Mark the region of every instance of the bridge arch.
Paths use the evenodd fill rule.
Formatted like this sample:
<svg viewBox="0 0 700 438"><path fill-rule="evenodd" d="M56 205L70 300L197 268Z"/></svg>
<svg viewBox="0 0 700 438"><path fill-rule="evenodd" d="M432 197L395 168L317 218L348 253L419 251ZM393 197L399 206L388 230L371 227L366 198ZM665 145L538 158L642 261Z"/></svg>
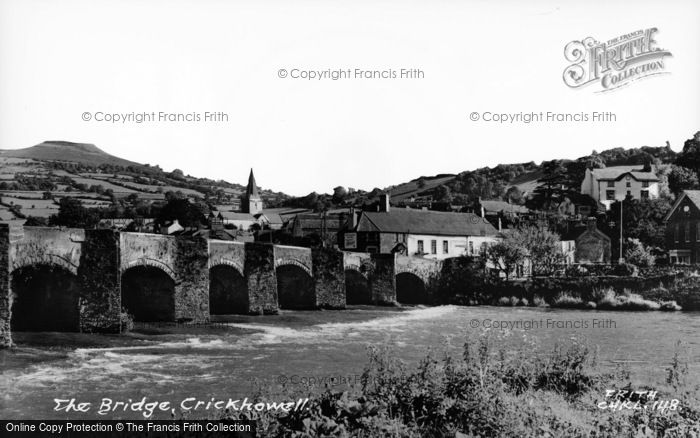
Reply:
<svg viewBox="0 0 700 438"><path fill-rule="evenodd" d="M123 310L132 315L135 321L144 322L175 321L175 281L172 273L165 270L162 263L149 263L137 262L122 270L121 279L121 300Z"/></svg>
<svg viewBox="0 0 700 438"><path fill-rule="evenodd" d="M243 268L234 263L220 263L210 267L209 272L209 304L210 314L245 314L249 313L249 291L247 281L243 273Z"/></svg>
<svg viewBox="0 0 700 438"><path fill-rule="evenodd" d="M13 295L11 321L11 329L15 331L78 331L80 318L79 306L81 291L80 284L75 272L63 263L39 263L17 266L11 271L10 286Z"/></svg>
<svg viewBox="0 0 700 438"><path fill-rule="evenodd" d="M404 304L429 304L429 299L425 281L419 276L412 272L405 271L396 274L396 298L399 303Z"/></svg>
<svg viewBox="0 0 700 438"><path fill-rule="evenodd" d="M315 285L312 277L311 270L302 263L287 259L287 263L276 265L277 290L279 307L283 309L308 309L316 307Z"/></svg>
<svg viewBox="0 0 700 438"><path fill-rule="evenodd" d="M74 275L77 275L78 266L63 256L57 254L45 252L35 252L30 256L21 256L14 260L11 266L11 273L16 270L21 269L25 267L38 266L40 265L61 267Z"/></svg>
<svg viewBox="0 0 700 438"><path fill-rule="evenodd" d="M236 270L241 276L245 277L244 266L242 262L231 259L225 258L221 258L214 260L210 260L208 265L209 269L214 268L218 266L228 266Z"/></svg>
<svg viewBox="0 0 700 438"><path fill-rule="evenodd" d="M144 257L140 257L142 258L135 259L122 264L121 269L122 276L127 270L137 267L149 267L158 269L162 271L170 277L174 281L178 278L173 268L165 263L157 259L150 258Z"/></svg>
<svg viewBox="0 0 700 438"><path fill-rule="evenodd" d="M352 266L345 266L345 280L346 302L348 304L372 304L372 296L370 283L366 275L358 267Z"/></svg>
<svg viewBox="0 0 700 438"><path fill-rule="evenodd" d="M301 269L305 272L310 276L313 276L312 270L310 266L302 260L295 258L281 258L275 260L275 267L276 269L283 266L295 266Z"/></svg>

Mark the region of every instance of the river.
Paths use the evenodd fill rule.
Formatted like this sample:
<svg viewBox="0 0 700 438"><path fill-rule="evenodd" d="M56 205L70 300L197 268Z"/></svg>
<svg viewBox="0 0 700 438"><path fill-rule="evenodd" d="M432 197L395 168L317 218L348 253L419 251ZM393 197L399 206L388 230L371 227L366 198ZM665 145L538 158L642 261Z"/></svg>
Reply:
<svg viewBox="0 0 700 438"><path fill-rule="evenodd" d="M148 401L170 401L174 406L190 396L202 400L253 397L257 381L278 389L280 382L296 386L314 380L342 386L360 374L366 362L368 345L388 345L395 356L414 366L428 351L457 353L463 344L465 334L488 330L509 334L498 338L510 348L521 348L525 338L535 343L537 348L549 350L556 341L567 343L577 339L598 347L600 366L610 368L622 363L630 367L635 383L654 385L663 382L665 371L674 354L676 340L682 342L692 377L697 381L700 375L700 312L624 312L508 307L465 307L453 306L398 308L363 306L353 306L343 311L286 311L274 316L215 316L216 324L205 327L141 327L128 335L108 335L65 333L14 333L16 349L0 351L0 418L10 419L138 419L143 413L118 411L99 416L97 409L103 398L119 401L138 400L146 396ZM56 397L92 403L93 409L84 413L54 411ZM168 412L156 412L152 418L171 418Z"/></svg>

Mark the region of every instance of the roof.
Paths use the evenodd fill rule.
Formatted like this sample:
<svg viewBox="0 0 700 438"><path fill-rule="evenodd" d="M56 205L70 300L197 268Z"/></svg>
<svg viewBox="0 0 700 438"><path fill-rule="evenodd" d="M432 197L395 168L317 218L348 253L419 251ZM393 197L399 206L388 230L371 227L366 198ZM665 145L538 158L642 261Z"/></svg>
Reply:
<svg viewBox="0 0 700 438"><path fill-rule="evenodd" d="M264 216L270 224L283 224L284 222L281 217L280 214L263 211L263 212L257 215L258 218Z"/></svg>
<svg viewBox="0 0 700 438"><path fill-rule="evenodd" d="M251 214L247 213L234 212L226 211L220 211L219 214L223 219L228 220L232 220L251 221L255 222L256 221L255 217Z"/></svg>
<svg viewBox="0 0 700 438"><path fill-rule="evenodd" d="M396 208L392 208L389 212L362 212L356 230L361 231L372 231L419 234L465 236L496 235L497 231L487 220L472 213L458 213Z"/></svg>
<svg viewBox="0 0 700 438"><path fill-rule="evenodd" d="M486 211L493 212L518 213L528 213L529 209L525 206L514 204L509 203L505 201L495 200L481 200L480 204Z"/></svg>
<svg viewBox="0 0 700 438"><path fill-rule="evenodd" d="M337 231L344 227L348 218L343 214L327 214L325 218L322 217L321 213L314 213L310 214L300 214L296 216L293 222L294 227L299 226L303 230L320 230L324 228L328 231Z"/></svg>
<svg viewBox="0 0 700 438"><path fill-rule="evenodd" d="M652 166L652 171L644 171L643 166L637 165L635 166L616 166L599 169L592 169L591 172L597 180L620 180L627 174L629 174L637 180L640 181L658 181L659 179L655 172L655 167Z"/></svg>
<svg viewBox="0 0 700 438"><path fill-rule="evenodd" d="M686 198L691 202L700 210L700 190L684 190L680 196L679 195L672 207L668 212L664 218L664 221L668 221L671 216L681 203Z"/></svg>

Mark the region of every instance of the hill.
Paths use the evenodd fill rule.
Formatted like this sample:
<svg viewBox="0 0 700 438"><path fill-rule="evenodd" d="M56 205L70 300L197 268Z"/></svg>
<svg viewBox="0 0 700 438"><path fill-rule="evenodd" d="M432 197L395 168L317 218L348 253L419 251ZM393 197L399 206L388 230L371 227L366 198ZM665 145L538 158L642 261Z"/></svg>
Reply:
<svg viewBox="0 0 700 438"><path fill-rule="evenodd" d="M166 173L160 167L137 163L112 155L92 144L58 141L46 141L31 147L14 150L0 150L0 221L24 220L29 217L46 219L57 212L60 200L67 197L78 199L83 206L89 208L98 208L106 214L118 217L147 216L152 215L154 206L162 205L167 198L183 197L195 202L203 202L212 207L228 209L239 209L239 197L245 190L245 185L187 175L179 169ZM290 197L286 194L264 190L259 191L267 207L274 207Z"/></svg>
<svg viewBox="0 0 700 438"><path fill-rule="evenodd" d="M93 144L81 143L76 143L64 141L45 141L37 145L27 148L12 150L0 150L0 157L20 158L37 160L38 161L58 161L78 163L91 166L109 165L126 167L133 166L137 166L142 167L142 165L135 162L130 161L111 155L100 149Z"/></svg>

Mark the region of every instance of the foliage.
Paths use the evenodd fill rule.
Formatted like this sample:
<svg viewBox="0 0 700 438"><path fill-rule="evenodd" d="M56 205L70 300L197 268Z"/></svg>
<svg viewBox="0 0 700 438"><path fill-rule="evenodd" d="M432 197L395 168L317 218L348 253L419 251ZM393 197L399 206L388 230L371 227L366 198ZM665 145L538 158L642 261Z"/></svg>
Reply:
<svg viewBox="0 0 700 438"><path fill-rule="evenodd" d="M205 206L199 203L193 203L185 198L173 197L163 206L158 215L156 221L160 226L168 221L177 220L184 227L196 226L206 222Z"/></svg>
<svg viewBox="0 0 700 438"><path fill-rule="evenodd" d="M608 389L627 389L630 375L625 369L605 372L598 369L596 349L576 339L568 345L557 344L543 352L527 340L516 350L506 349L500 335L483 333L467 337L460 355L445 353L439 357L430 352L414 369L399 361L389 348L370 347L368 363L362 374L360 385L341 391L307 387L309 401L306 409L283 414L263 413L256 417L259 435L270 437L435 437L458 436L476 437L593 436L681 436L697 427L700 414L696 387L689 383L686 357L677 353L667 371L669 387L658 388L657 400L679 399L682 410L660 411L655 409L623 410L605 410L598 408ZM234 419L242 419L241 414L223 414ZM262 390L259 399L265 397Z"/></svg>
<svg viewBox="0 0 700 438"><path fill-rule="evenodd" d="M59 202L59 210L57 214L53 215L49 218L49 225L54 226L62 226L76 228L94 228L97 224L99 220L99 215L96 211L83 207L79 200L69 197L63 197Z"/></svg>
<svg viewBox="0 0 700 438"><path fill-rule="evenodd" d="M488 247L485 255L489 263L500 273L504 274L507 281L518 265L524 261L528 253L519 242L513 239L508 238Z"/></svg>
<svg viewBox="0 0 700 438"><path fill-rule="evenodd" d="M531 264L533 275L552 275L563 261L563 255L561 251L561 244L559 235L550 231L544 227L532 226L527 226L516 229L506 239L512 239L524 249Z"/></svg>
<svg viewBox="0 0 700 438"><path fill-rule="evenodd" d="M629 238L626 243L625 260L630 263L638 267L648 267L653 266L655 262L655 258L649 249L639 239Z"/></svg>
<svg viewBox="0 0 700 438"><path fill-rule="evenodd" d="M700 185L698 181L698 172L681 166L673 165L670 172L668 174L668 182L669 188L676 196L684 190L693 189L697 189Z"/></svg>

